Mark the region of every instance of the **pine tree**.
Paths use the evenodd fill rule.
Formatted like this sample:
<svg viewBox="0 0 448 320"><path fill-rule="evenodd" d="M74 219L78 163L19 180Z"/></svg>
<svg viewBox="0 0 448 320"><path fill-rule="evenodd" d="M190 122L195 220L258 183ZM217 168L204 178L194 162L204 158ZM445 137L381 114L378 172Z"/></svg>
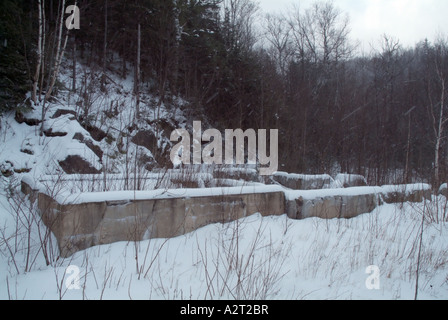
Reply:
<svg viewBox="0 0 448 320"><path fill-rule="evenodd" d="M3 112L16 109L18 104L23 102L26 94L30 87L29 68L26 57L27 57L27 37L28 36L25 32L24 27L26 23L22 8L22 1L18 0L2 0L0 3L0 114Z"/></svg>

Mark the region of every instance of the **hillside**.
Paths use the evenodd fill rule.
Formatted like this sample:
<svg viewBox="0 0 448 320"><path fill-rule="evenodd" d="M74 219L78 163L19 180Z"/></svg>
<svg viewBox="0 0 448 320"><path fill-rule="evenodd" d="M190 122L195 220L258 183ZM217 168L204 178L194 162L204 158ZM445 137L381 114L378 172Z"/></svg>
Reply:
<svg viewBox="0 0 448 320"><path fill-rule="evenodd" d="M118 173L131 172L130 164L138 164L136 169L169 166L170 133L176 128L187 126L187 119L183 114L182 108L187 103L180 98L172 97L170 102L165 102L158 107L158 99L150 95L141 95L141 105L145 107L139 122L135 122L135 98L133 94L133 82L129 79L121 79L112 70L107 76L108 80L102 92L96 80L101 78L101 73L92 71L79 64L78 72L85 75L79 81L78 87L89 86L88 98L83 90L78 94L73 94L67 89L71 84L71 70L62 68L58 95L47 103L44 122L42 126L42 103L22 111L6 113L2 118L2 141L0 159L3 176L9 176L15 173L31 172L37 175L62 173L69 174ZM65 60L64 65L68 66L72 63ZM44 134L40 136L41 129Z"/></svg>

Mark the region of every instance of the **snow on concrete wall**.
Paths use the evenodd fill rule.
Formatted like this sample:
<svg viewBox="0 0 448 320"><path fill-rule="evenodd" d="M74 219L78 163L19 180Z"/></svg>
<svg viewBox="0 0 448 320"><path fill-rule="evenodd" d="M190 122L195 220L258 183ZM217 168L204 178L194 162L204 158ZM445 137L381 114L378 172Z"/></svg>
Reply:
<svg viewBox="0 0 448 320"><path fill-rule="evenodd" d="M71 193L66 190L54 188L50 189L40 182L27 175L22 181L22 192L29 195L33 201L36 200L43 221L56 236L61 255L67 257L76 252L93 246L121 241L139 241L154 238L170 238L188 233L209 224L230 222L257 213L267 216L287 214L290 219L301 219L316 217L325 219L342 218L352 218L362 214L371 212L382 202L420 201L431 196L429 185L416 184L412 185L373 187L361 187L341 189L304 190L291 190L275 185L255 185L232 187L141 191L123 191L80 193Z"/></svg>
<svg viewBox="0 0 448 320"><path fill-rule="evenodd" d="M57 201L32 184L28 184L29 179L23 179L22 184L22 191L38 201L38 205L43 222L49 227L56 237L61 255L67 257L78 251L97 245L106 244L122 241L139 241L154 238L171 238L191 232L209 224L230 222L257 213L264 215L282 215L286 212L285 205L285 194L276 186L216 188L207 189L163 190L132 192L132 191L93 193L86 193L68 196L65 201ZM59 193L55 198L62 200L63 196Z"/></svg>

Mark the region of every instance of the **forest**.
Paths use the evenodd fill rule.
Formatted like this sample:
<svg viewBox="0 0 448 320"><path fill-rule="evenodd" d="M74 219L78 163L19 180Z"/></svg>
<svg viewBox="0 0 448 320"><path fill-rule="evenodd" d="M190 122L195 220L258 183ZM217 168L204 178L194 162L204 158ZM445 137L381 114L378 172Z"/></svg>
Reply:
<svg viewBox="0 0 448 320"><path fill-rule="evenodd" d="M120 67L118 71L124 79L131 72L134 76L134 95L146 92L159 97L159 103L181 97L189 102L184 111L193 119L206 122L220 130L228 128L279 129L279 166L281 171L313 174L339 172L363 174L372 185L426 181L437 188L448 176L448 142L446 138L448 115L448 37L441 35L434 41L423 39L412 47L405 47L392 35L383 34L368 52L360 52L358 43L351 38L350 18L337 7L337 2L317 1L309 8L293 7L285 13L263 13L256 2L251 0L102 0L98 1L32 0L1 0L0 5L0 113L15 112L30 108L41 99L50 99L58 93L58 72L62 59L72 59L74 80L71 90L88 96L89 87L76 87L76 63L83 63L93 70L103 71L102 83L109 81L105 73L112 65ZM64 8L75 4L80 10L80 28L69 30L65 26L66 13ZM137 117L145 114L144 105L136 98ZM90 111L86 108L79 118L88 118Z"/></svg>

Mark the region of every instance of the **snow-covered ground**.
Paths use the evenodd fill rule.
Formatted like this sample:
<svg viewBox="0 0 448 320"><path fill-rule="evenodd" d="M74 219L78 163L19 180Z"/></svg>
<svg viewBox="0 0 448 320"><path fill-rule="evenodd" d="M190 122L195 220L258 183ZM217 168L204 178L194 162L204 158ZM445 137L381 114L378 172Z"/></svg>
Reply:
<svg viewBox="0 0 448 320"><path fill-rule="evenodd" d="M56 249L50 265L46 265L41 246L42 226L35 220L28 233L27 222L17 218L16 212L21 210L2 194L0 201L1 236L0 241L0 299L269 299L414 299L417 286L419 299L448 299L448 223L442 221L446 204L444 197L418 204L383 205L373 212L348 220L325 220L314 218L299 221L289 219L285 216L265 217L254 215L232 223L210 225L189 234L171 239L155 239L142 242L124 242L90 248L65 259L57 259ZM377 266L379 271L377 279L374 269L366 269L372 265ZM426 216L421 238L422 213Z"/></svg>

